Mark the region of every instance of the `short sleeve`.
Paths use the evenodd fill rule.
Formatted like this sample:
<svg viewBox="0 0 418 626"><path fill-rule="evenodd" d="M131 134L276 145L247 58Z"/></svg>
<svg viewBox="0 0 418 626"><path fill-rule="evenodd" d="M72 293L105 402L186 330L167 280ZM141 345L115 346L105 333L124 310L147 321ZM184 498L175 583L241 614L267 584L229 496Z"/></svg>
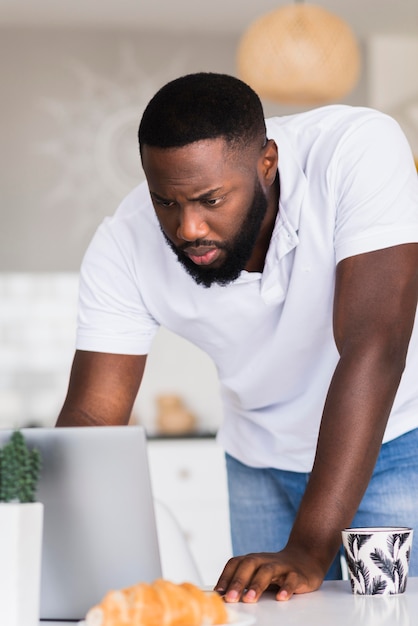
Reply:
<svg viewBox="0 0 418 626"><path fill-rule="evenodd" d="M409 144L398 123L389 116L371 110L363 121L345 135L337 148L333 162L331 174L335 181L334 191L336 204L335 247L337 263L344 258L358 254L405 243L418 242L418 178Z"/></svg>
<svg viewBox="0 0 418 626"><path fill-rule="evenodd" d="M81 265L78 318L76 349L121 354L147 354L159 325L147 310L142 299L135 265L130 257L130 247L122 245L120 241L114 237L111 227L111 218L106 218L98 229L87 250Z"/></svg>

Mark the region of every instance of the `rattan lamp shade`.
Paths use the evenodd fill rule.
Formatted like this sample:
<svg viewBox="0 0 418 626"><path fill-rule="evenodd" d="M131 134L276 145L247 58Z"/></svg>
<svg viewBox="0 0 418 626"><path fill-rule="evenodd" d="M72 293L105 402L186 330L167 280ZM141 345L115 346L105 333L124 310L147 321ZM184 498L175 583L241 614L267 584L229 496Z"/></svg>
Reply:
<svg viewBox="0 0 418 626"><path fill-rule="evenodd" d="M253 88L259 95L279 102L295 104L318 104L340 99L352 89L357 81L360 69L360 53L355 37L347 24L338 17L316 5L299 3L284 6L261 17L252 24L244 34L239 44L237 61L239 76Z"/></svg>

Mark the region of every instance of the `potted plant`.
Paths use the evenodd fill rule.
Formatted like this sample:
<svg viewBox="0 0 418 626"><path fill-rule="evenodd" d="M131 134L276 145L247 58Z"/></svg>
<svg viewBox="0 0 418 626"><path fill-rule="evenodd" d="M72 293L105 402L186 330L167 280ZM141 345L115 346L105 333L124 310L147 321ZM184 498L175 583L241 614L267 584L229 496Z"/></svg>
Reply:
<svg viewBox="0 0 418 626"><path fill-rule="evenodd" d="M0 623L9 626L39 626L39 610L42 542L43 504L36 501L36 490L41 464L40 452L36 449L30 451L20 430L16 430L12 434L9 442L0 449L0 617Z"/></svg>

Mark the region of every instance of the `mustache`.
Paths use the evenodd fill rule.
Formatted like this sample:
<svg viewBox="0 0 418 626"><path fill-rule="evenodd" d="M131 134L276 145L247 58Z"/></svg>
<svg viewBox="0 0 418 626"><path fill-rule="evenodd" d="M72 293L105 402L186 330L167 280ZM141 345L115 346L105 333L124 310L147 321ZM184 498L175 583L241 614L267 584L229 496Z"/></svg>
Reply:
<svg viewBox="0 0 418 626"><path fill-rule="evenodd" d="M183 252L190 248L196 249L200 247L208 247L212 248L214 247L220 249L225 249L226 247L225 245L219 242L211 240L199 239L192 242L186 242L177 247L177 250Z"/></svg>

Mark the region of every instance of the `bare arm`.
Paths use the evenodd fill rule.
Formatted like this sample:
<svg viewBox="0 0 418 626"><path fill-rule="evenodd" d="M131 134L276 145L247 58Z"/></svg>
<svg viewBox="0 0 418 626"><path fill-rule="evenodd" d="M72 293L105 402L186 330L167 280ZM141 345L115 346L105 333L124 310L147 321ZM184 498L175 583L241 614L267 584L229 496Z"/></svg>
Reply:
<svg viewBox="0 0 418 626"><path fill-rule="evenodd" d="M142 379L146 361L146 355L121 355L82 351L76 351L72 367L68 391L67 395L56 424L58 426L120 425L127 424L131 414L132 407Z"/></svg>
<svg viewBox="0 0 418 626"><path fill-rule="evenodd" d="M271 554L255 554L235 558L228 562L218 582L217 590L227 592L226 599L234 602L241 597L245 589L244 601L255 601L272 582L280 587L277 599L286 600L294 593L313 591L319 587L339 547L341 529L351 523L370 479L380 448L385 428L403 370L417 305L418 285L418 244L406 244L350 258L340 263L337 269L334 314L334 333L340 359L331 382L323 414L314 467L287 545L283 551Z"/></svg>

